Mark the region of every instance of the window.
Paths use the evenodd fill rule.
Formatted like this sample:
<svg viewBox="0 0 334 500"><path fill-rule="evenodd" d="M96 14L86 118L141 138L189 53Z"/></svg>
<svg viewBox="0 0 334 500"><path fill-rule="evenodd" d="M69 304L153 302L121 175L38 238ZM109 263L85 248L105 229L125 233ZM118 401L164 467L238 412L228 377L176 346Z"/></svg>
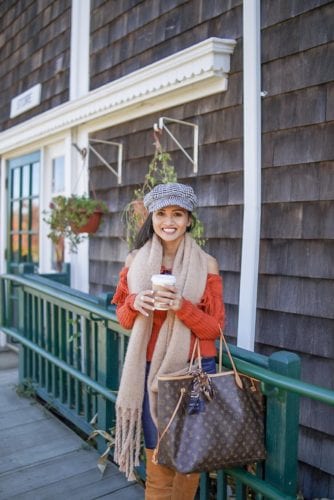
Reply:
<svg viewBox="0 0 334 500"><path fill-rule="evenodd" d="M8 247L8 269L11 273L21 262L30 262L38 265L39 261L39 180L40 170L39 153L33 153L33 154L18 158L9 161L9 189L8 193L9 199L9 211L10 217Z"/></svg>

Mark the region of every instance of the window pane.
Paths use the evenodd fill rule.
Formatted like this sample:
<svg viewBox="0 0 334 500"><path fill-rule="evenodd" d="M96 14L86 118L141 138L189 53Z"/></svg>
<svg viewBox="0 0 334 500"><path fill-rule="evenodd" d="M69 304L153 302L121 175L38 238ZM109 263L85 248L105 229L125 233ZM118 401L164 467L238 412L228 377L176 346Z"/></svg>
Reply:
<svg viewBox="0 0 334 500"><path fill-rule="evenodd" d="M55 158L52 161L52 193L58 193L64 191L64 156L59 157Z"/></svg>
<svg viewBox="0 0 334 500"><path fill-rule="evenodd" d="M39 194L39 162L37 162L32 165L32 193L30 193L34 196Z"/></svg>
<svg viewBox="0 0 334 500"><path fill-rule="evenodd" d="M22 197L26 197L30 195L30 165L24 165L22 169Z"/></svg>
<svg viewBox="0 0 334 500"><path fill-rule="evenodd" d="M16 168L12 170L12 198L18 198L20 195L20 168Z"/></svg>
<svg viewBox="0 0 334 500"><path fill-rule="evenodd" d="M29 246L29 241L28 234L22 234L21 237L21 256L20 260L24 262L27 262L28 260Z"/></svg>
<svg viewBox="0 0 334 500"><path fill-rule="evenodd" d="M17 262L19 261L19 236L18 234L14 234L11 239L11 257L12 261Z"/></svg>
<svg viewBox="0 0 334 500"><path fill-rule="evenodd" d="M37 263L39 262L39 238L38 234L31 236L31 258L32 262Z"/></svg>
<svg viewBox="0 0 334 500"><path fill-rule="evenodd" d="M24 200L22 201L21 222L21 230L26 231L30 230L29 229L29 200Z"/></svg>
<svg viewBox="0 0 334 500"><path fill-rule="evenodd" d="M35 233L38 233L39 229L39 199L34 198L33 200L32 198L32 212L31 216L32 222L31 230Z"/></svg>
<svg viewBox="0 0 334 500"><path fill-rule="evenodd" d="M19 229L19 224L20 206L20 202L18 201L12 203L12 217L11 230L14 231L18 231Z"/></svg>

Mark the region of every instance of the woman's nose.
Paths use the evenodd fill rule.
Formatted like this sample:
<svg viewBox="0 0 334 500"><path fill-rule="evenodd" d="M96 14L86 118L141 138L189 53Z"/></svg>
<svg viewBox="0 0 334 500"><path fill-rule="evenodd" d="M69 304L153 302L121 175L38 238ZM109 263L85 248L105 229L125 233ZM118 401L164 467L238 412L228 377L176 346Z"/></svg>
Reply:
<svg viewBox="0 0 334 500"><path fill-rule="evenodd" d="M171 215L167 215L165 219L165 223L170 225L173 224L174 220L173 216Z"/></svg>

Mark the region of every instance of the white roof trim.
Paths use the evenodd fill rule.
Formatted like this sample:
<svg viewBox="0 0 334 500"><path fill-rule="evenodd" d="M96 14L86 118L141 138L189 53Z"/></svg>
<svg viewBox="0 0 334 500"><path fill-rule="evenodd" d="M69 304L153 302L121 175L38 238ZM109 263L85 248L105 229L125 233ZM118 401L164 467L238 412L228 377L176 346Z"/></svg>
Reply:
<svg viewBox="0 0 334 500"><path fill-rule="evenodd" d="M162 109L164 101L167 97L166 104L170 107L180 102L180 90L182 90L182 97L181 102L185 102L214 93L223 91L227 89L227 78L230 67L230 58L236 44L235 40L215 38L210 38L206 40L127 75L115 81L98 88L79 98L56 107L0 133L0 154L4 153L62 131L123 110L123 112L135 105L153 102L158 98ZM124 114L123 122L128 120ZM148 108L147 113L153 111ZM118 122L123 121L118 117Z"/></svg>

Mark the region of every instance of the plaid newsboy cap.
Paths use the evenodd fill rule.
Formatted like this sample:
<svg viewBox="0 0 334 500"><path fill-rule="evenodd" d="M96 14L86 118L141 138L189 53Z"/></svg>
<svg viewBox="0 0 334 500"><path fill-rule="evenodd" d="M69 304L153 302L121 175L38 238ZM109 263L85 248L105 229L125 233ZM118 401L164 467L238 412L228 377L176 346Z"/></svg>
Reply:
<svg viewBox="0 0 334 500"><path fill-rule="evenodd" d="M154 187L144 198L144 205L150 213L165 207L175 205L183 208L191 212L197 204L197 198L193 190L190 186L178 183L168 183L166 184L160 184Z"/></svg>

